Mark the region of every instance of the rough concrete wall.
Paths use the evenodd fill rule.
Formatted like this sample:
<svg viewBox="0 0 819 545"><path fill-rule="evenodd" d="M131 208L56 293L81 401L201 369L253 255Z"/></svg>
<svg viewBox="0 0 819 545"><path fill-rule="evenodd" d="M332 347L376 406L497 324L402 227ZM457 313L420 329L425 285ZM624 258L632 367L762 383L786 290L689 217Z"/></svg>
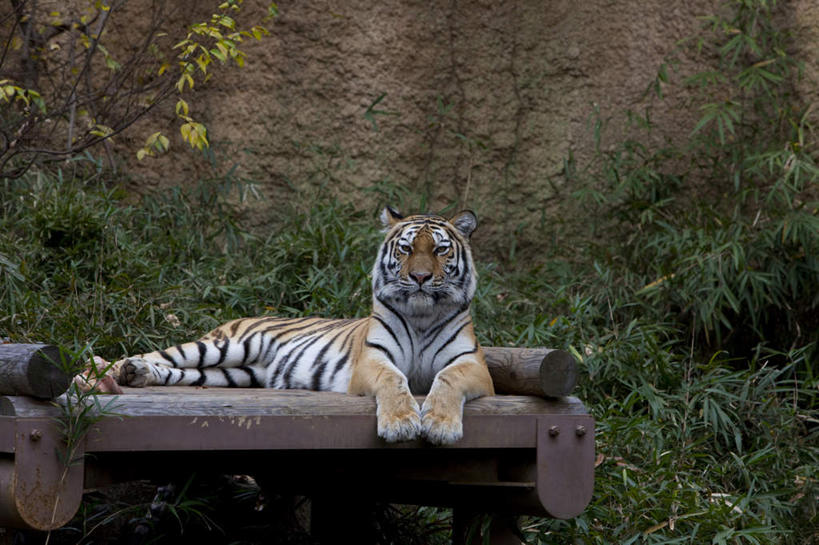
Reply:
<svg viewBox="0 0 819 545"><path fill-rule="evenodd" d="M805 104L812 105L812 113L810 117L815 127L819 121L819 88L817 84L819 80L819 3L814 0L798 0L789 4L786 14L788 27L794 30L795 55L804 62L804 76L797 84L797 89Z"/></svg>
<svg viewBox="0 0 819 545"><path fill-rule="evenodd" d="M475 209L491 228L484 233L511 232L523 224L532 241L545 236L552 218L559 216L569 191L560 174L570 150L578 157L588 157L594 147L589 121L596 104L603 118L614 117L607 131L613 136L624 127L618 115L629 109L641 110L643 93L664 58L680 39L693 33L699 23L697 17L717 10L718 1L667 2L660 0L605 1L521 0L502 2L348 1L341 3L313 0L279 2L281 15L271 27L271 37L245 48L250 60L246 69L228 71L191 98L193 113L207 124L221 172L238 163L237 174L259 181L272 206L298 191L325 187L345 199L373 199L366 189L398 186L429 193L432 210L454 202ZM144 188L208 175L210 169L191 160L178 137L173 143L178 151L138 163L129 159L128 172L135 187ZM670 118L664 109L685 98L672 96L654 116L669 138L688 135L695 119ZM156 122L117 144L132 154ZM377 129L363 114L382 93L385 98L374 108L390 112L376 117ZM801 9L816 19L814 0L802 0Z"/></svg>

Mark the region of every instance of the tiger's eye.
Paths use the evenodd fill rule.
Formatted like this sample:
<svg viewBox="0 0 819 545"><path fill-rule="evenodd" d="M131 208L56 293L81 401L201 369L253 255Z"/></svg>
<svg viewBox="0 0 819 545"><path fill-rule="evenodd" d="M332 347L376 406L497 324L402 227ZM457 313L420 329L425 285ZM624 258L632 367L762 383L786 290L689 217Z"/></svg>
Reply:
<svg viewBox="0 0 819 545"><path fill-rule="evenodd" d="M405 254L409 254L412 252L412 248L409 244L401 242L398 246L400 251Z"/></svg>
<svg viewBox="0 0 819 545"><path fill-rule="evenodd" d="M434 251L435 255L442 256L443 256L448 254L450 250L450 246L437 246Z"/></svg>

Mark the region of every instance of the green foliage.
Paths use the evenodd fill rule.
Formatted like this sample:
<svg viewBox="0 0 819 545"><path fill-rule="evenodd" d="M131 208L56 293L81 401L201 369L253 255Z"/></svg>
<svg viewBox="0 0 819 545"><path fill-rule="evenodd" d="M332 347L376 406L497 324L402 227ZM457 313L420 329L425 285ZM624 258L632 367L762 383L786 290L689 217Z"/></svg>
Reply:
<svg viewBox="0 0 819 545"><path fill-rule="evenodd" d="M739 360L721 352L710 357L672 313L647 313L642 298L614 280L616 272L607 266L551 260L531 270L503 271L491 263L483 264L474 311L482 343L559 347L572 351L580 359L583 377L577 393L597 417L599 463L594 501L585 514L570 522L532 520L525 524L532 542L549 543L700 542L799 543L815 537L819 432L816 395L819 379L810 361L811 347L760 348L751 359ZM47 341L75 347L92 341L93 351L109 358L193 338L228 318L266 313L348 316L365 314L369 307L369 270L380 235L374 211L365 213L335 201L303 197L262 236L243 230L240 220L246 204L236 197L242 186L232 179L210 180L191 190L172 190L126 206L118 191L100 185L95 165L90 163L86 181L38 174L5 184L0 234L4 272L14 285L1 292L0 335L19 341ZM222 526L217 513L200 504L190 504ZM88 524L112 524L122 508Z"/></svg>
<svg viewBox="0 0 819 545"><path fill-rule="evenodd" d="M720 16L707 17L703 35L683 46L678 54L703 54L698 60L715 64L682 80L701 107L687 142L657 144L650 106L643 115L629 114L630 136L612 146L602 144L603 122L595 123L596 157L589 165L569 164L566 170L591 221L578 242L590 261L550 262L522 274L516 290L495 272L481 294L502 302L482 302L479 329L492 343L527 343L566 347L581 358L588 378L580 393L598 415L599 451L595 501L585 514L568 523L550 521L534 524L540 543L814 543L818 537L816 469L819 465L816 356L819 328L816 319L819 303L819 202L815 201L818 175L809 107L797 103L790 88L799 64L786 53L786 35L776 27L769 2L730 2ZM681 63L668 61L649 88L660 101L672 80L667 68Z"/></svg>
<svg viewBox="0 0 819 545"><path fill-rule="evenodd" d="M483 344L564 347L579 358L582 376L577 392L597 418L597 462L595 496L587 511L572 521L530 519L523 525L530 543L729 543L802 544L819 540L819 374L816 369L819 293L816 151L808 108L796 103L789 86L799 66L789 55L785 35L775 27L768 2L732 2L720 17L708 17L702 35L683 45L678 55L693 53L714 64L680 79L697 100L689 110L700 113L686 142L658 144L650 110L630 117L632 132L624 141L602 145L603 122L594 126L599 152L588 166L567 161L567 172L587 213L563 243L573 254L543 256L538 263L506 269L481 252L480 281L473 307L478 335ZM96 162L77 158L73 176L40 170L0 186L0 337L91 348L109 359L190 339L233 317L260 314L362 316L370 310L369 272L380 235L374 210L365 212L324 195L295 194L261 232L243 225L254 188L230 174L187 189L172 189L129 205ZM371 193L382 203L426 209L425 196L410 194L386 180L374 185ZM339 150L319 148L322 164L305 174L329 186L343 167ZM670 58L649 88L657 102L677 77ZM418 517L440 527L441 512L423 510Z"/></svg>
<svg viewBox="0 0 819 545"><path fill-rule="evenodd" d="M632 136L603 152L600 121L596 129L598 158L585 168L570 170L578 195L594 208L595 230L588 238L591 252L625 293L633 293L644 312L658 320L673 314L685 333L703 341L702 350L757 351L767 347L804 346L818 341L816 316L819 309L819 206L816 189L819 178L810 107L797 102L791 87L800 65L786 53L788 35L776 27L769 1L730 2L722 15L707 17L703 33L680 48L677 55L693 54L697 60L714 64L682 79L702 114L686 143L656 146L650 106L642 116L630 114ZM650 88L661 101L663 87L671 84L665 64ZM680 64L676 58L667 65Z"/></svg>
<svg viewBox="0 0 819 545"><path fill-rule="evenodd" d="M171 340L191 339L230 318L267 313L342 316L365 315L369 310L369 273L378 236L373 218L337 202L305 209L295 209L265 237L251 234L238 225L244 209L233 200L239 194L247 196L246 186L231 177L205 182L190 190L177 189L145 198L137 207L123 204L120 190L103 187L98 180L64 179L60 172L51 177L38 172L4 184L0 225L0 272L8 279L0 293L0 336L10 336L17 341L41 339L72 346L80 341L93 343L94 351L110 359L128 353L161 347Z"/></svg>

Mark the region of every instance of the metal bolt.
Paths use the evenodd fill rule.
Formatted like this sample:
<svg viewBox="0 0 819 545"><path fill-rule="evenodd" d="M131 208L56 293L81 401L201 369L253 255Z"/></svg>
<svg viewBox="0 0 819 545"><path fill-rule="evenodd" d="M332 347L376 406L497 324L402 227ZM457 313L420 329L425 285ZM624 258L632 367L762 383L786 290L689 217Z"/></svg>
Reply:
<svg viewBox="0 0 819 545"><path fill-rule="evenodd" d="M560 431L559 427L557 426L551 426L549 430L549 434L551 437L555 437L559 435Z"/></svg>
<svg viewBox="0 0 819 545"><path fill-rule="evenodd" d="M575 432L578 437L581 437L585 435L587 430L586 430L585 426L579 425L576 428Z"/></svg>
<svg viewBox="0 0 819 545"><path fill-rule="evenodd" d="M33 429L30 433L30 440L33 441L39 441L42 437L42 432L38 429Z"/></svg>

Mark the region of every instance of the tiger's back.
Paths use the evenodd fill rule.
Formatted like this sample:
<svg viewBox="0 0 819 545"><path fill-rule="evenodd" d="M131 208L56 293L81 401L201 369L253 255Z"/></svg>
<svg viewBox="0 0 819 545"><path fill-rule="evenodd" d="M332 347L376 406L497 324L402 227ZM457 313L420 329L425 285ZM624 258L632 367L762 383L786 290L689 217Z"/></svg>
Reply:
<svg viewBox="0 0 819 545"><path fill-rule="evenodd" d="M134 386L161 385L193 385L286 388L325 390L375 396L378 407L378 434L389 441L412 439L420 435L435 443L451 443L462 436L461 412L464 401L494 392L473 328L469 307L475 288L476 277L468 240L476 225L473 213L466 211L449 220L436 216L402 216L388 207L381 216L388 231L373 268L373 312L369 317L357 319L290 318L270 317L237 319L224 324L198 340L122 360L114 365L119 383ZM428 393L423 407L419 407L411 393Z"/></svg>

